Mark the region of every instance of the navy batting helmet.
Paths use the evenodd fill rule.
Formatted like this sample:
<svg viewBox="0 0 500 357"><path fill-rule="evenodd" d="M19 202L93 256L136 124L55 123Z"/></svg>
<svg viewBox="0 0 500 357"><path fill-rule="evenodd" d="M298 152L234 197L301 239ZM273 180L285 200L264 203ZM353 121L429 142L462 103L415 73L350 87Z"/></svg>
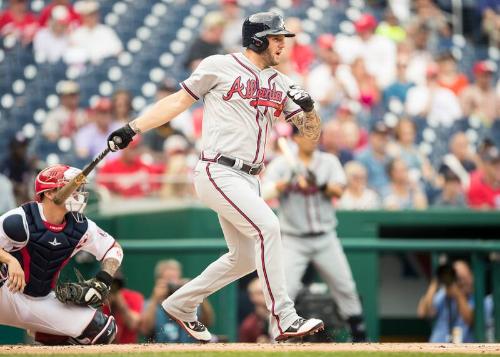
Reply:
<svg viewBox="0 0 500 357"><path fill-rule="evenodd" d="M294 34L285 29L283 17L276 13L270 12L261 12L249 16L244 22L242 28L242 37L243 47L246 47L258 53L262 52L268 47L269 43L267 36L270 35L283 35L286 37L294 37Z"/></svg>

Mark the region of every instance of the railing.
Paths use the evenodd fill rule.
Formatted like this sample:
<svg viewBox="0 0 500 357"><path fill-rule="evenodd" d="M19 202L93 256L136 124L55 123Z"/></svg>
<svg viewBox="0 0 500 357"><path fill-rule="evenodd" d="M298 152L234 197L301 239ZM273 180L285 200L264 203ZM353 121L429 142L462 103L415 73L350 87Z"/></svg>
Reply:
<svg viewBox="0 0 500 357"><path fill-rule="evenodd" d="M430 252L435 265L438 259L438 255L442 253L466 253L470 255L472 268L474 276L474 298L475 302L474 329L476 342L485 342L485 330L484 307L486 258L491 258L493 289L493 301L500 302L500 261L496 253L500 253L500 241L469 240L419 239L378 239L354 238L341 241L346 252L366 253L399 252ZM221 239L167 239L165 240L121 240L120 243L127 252L141 252L165 250L169 252L183 252L205 250L220 251L226 249L226 242ZM496 305L494 309L495 333L495 340L500 342L500 308Z"/></svg>

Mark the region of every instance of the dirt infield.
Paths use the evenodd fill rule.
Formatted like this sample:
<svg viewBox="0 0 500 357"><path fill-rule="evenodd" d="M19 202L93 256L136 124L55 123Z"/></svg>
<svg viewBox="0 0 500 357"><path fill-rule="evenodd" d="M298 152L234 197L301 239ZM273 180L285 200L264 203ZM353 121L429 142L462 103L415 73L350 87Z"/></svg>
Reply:
<svg viewBox="0 0 500 357"><path fill-rule="evenodd" d="M310 344L289 344L285 343L275 344L256 344L222 343L220 344L149 344L127 345L85 346L64 346L50 347L42 346L10 345L0 346L0 355L33 354L51 354L55 355L74 354L109 353L152 352L211 352L226 351L271 352L288 352L292 351L313 352L352 352L356 351L377 352L411 352L434 353L451 353L449 354L466 353L500 355L500 344L461 344L381 343L352 344L348 343Z"/></svg>

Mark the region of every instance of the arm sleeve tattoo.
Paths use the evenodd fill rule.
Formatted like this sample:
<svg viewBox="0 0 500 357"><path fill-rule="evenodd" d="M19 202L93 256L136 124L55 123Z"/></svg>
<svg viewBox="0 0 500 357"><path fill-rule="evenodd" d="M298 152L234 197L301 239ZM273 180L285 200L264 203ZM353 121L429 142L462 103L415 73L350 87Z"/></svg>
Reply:
<svg viewBox="0 0 500 357"><path fill-rule="evenodd" d="M140 134L142 133L141 129L137 127L137 124L135 120L129 123L129 125L135 133Z"/></svg>
<svg viewBox="0 0 500 357"><path fill-rule="evenodd" d="M299 130L302 135L307 138L314 141L318 141L320 136L321 130L321 122L319 116L314 109L309 112L301 112L295 115L288 119L288 121L293 123Z"/></svg>
<svg viewBox="0 0 500 357"><path fill-rule="evenodd" d="M116 272L120 266L120 262L117 259L113 258L106 258L102 261L101 270L102 270L106 272L112 276L114 276Z"/></svg>

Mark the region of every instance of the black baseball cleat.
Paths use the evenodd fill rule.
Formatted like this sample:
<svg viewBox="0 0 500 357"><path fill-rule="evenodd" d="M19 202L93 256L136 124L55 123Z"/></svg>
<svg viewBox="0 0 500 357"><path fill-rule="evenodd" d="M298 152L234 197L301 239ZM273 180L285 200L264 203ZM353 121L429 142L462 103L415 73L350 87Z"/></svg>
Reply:
<svg viewBox="0 0 500 357"><path fill-rule="evenodd" d="M324 329L324 324L321 320L313 318L310 319L298 318L289 328L277 337L274 339L277 341L285 341L291 338L300 337L314 334Z"/></svg>
<svg viewBox="0 0 500 357"><path fill-rule="evenodd" d="M194 321L190 322L180 320L176 318L170 314L164 309L166 313L172 320L176 322L193 338L199 341L199 342L206 343L210 342L212 338L211 334L208 330L202 323L198 321Z"/></svg>

